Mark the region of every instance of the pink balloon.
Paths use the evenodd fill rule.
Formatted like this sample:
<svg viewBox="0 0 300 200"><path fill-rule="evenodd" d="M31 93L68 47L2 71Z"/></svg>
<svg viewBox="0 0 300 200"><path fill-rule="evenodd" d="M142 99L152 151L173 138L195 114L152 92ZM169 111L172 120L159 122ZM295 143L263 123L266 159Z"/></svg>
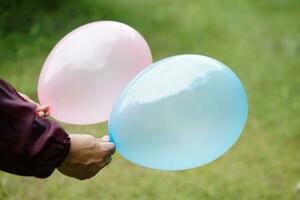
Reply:
<svg viewBox="0 0 300 200"><path fill-rule="evenodd" d="M51 115L58 120L68 123L75 124L91 124L106 121L109 117L114 102L122 90L132 78L144 68L152 63L152 56L148 45L142 36L135 30L127 25L118 22L108 21L100 21L87 24L76 29L65 36L52 50L45 62L39 79L38 90L38 96L41 104L46 104L50 106Z"/></svg>

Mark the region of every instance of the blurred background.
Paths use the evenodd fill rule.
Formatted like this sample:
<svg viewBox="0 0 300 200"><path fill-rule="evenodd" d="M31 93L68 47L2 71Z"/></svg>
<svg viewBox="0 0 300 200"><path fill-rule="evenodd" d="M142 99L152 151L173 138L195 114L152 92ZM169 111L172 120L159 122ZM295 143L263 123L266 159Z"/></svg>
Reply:
<svg viewBox="0 0 300 200"><path fill-rule="evenodd" d="M173 0L101 0L63 0L0 0L0 78L5 79L20 91L37 100L37 82L42 65L48 54L61 37L75 28L86 23L98 20L116 20L127 24L138 30L148 42L152 50L154 61L176 54L192 53L205 55L218 59L232 68L242 80L248 94L249 106L248 122L240 139L228 153L212 163L196 169L179 172L163 172L144 168L130 163L118 155L114 156L113 162L93 179L85 181L78 181L64 176L56 172L49 179L26 178L0 172L0 199L17 200L63 199L144 200L163 199L161 200L238 199L300 199L300 185L297 193L296 185L300 182L300 29L300 0L249 0L239 1L191 0L187 1ZM87 133L99 136L107 133L107 127L105 123L99 125L87 126L73 126L62 124L69 133Z"/></svg>

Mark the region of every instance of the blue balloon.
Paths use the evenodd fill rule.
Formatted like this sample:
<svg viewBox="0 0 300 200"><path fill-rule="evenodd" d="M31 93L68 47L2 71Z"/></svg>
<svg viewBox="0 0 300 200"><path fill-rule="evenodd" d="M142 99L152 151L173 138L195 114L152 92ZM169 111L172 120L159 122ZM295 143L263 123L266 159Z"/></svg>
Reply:
<svg viewBox="0 0 300 200"><path fill-rule="evenodd" d="M205 56L195 55L179 55L163 59L151 65L135 77L128 85L116 102L113 108L109 122L109 134L116 147L117 151L125 158L135 163L146 167L163 170L181 170L193 168L209 163L224 154L238 139L246 122L248 110L246 93L238 77L227 67L219 61Z"/></svg>

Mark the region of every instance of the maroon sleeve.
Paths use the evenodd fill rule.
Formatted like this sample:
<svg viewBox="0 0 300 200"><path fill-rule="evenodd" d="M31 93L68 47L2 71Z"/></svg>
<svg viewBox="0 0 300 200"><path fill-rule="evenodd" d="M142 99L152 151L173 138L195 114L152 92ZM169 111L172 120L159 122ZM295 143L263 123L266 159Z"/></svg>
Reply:
<svg viewBox="0 0 300 200"><path fill-rule="evenodd" d="M68 153L70 146L70 139L63 129L53 121L35 116L36 105L27 102L8 84L4 81L0 79L0 170L15 174L26 176L33 176L41 178L48 177L61 163L65 158Z"/></svg>

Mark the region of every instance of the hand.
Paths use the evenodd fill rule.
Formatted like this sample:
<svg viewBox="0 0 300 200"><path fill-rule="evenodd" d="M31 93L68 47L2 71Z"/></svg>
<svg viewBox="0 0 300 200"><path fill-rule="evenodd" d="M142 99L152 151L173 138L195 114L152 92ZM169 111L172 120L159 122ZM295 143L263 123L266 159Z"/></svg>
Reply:
<svg viewBox="0 0 300 200"><path fill-rule="evenodd" d="M82 134L70 134L71 143L70 150L68 155L62 164L58 169L62 174L82 180L91 178L95 175L104 167L109 164L111 160L111 156L115 151L115 147L113 143L109 142L109 137L105 136L101 138L95 138L94 136Z"/></svg>
<svg viewBox="0 0 300 200"><path fill-rule="evenodd" d="M41 105L37 103L30 98L26 95L22 93L18 92L19 95L28 102L36 105L37 107L36 111L36 115L40 117L48 117L50 114L49 110L49 106L45 105Z"/></svg>

